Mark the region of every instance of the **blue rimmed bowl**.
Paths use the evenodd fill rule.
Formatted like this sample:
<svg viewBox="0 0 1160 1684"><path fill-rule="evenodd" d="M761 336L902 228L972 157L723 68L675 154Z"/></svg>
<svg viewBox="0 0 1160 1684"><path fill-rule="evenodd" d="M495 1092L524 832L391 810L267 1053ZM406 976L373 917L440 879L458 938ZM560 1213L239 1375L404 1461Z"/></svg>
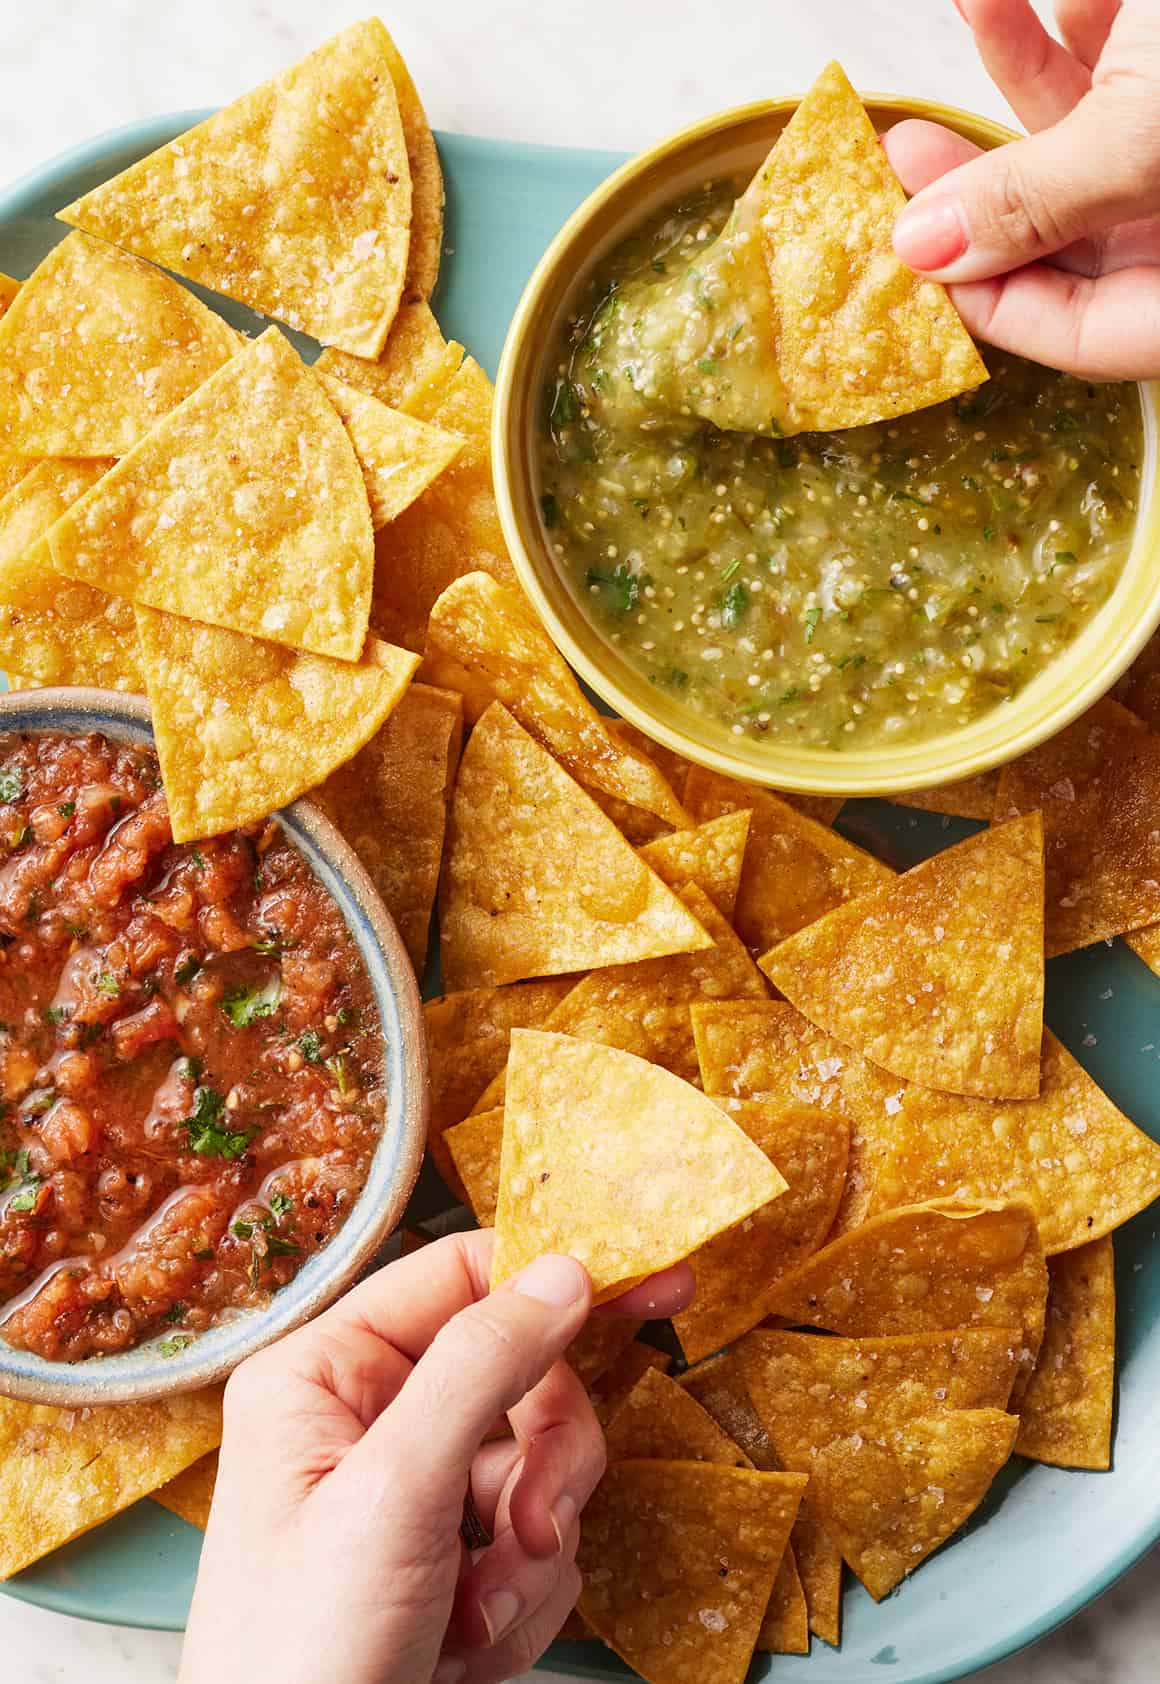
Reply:
<svg viewBox="0 0 1160 1684"><path fill-rule="evenodd" d="M223 1380L247 1356L311 1319L335 1300L371 1261L401 1219L419 1173L426 1139L428 1096L426 1059L419 991L410 960L395 926L354 853L329 821L305 798L276 814L291 841L337 905L354 940L371 984L383 1042L383 1071L387 1105L382 1134L363 1190L337 1234L265 1305L241 1313L212 1327L177 1354L164 1355L160 1337L119 1354L69 1363L49 1361L8 1345L0 1334L0 1393L34 1402L71 1407L138 1402L195 1389ZM0 731L51 732L77 735L97 731L116 741L153 747L149 713L145 699L96 689L67 688L0 694Z"/></svg>

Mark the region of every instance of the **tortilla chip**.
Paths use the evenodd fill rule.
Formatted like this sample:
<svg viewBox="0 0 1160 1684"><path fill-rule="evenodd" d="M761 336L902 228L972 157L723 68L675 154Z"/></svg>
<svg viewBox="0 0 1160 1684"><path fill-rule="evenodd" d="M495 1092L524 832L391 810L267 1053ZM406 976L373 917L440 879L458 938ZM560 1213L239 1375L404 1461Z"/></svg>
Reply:
<svg viewBox="0 0 1160 1684"><path fill-rule="evenodd" d="M649 1369L611 1417L604 1432L609 1463L628 1459L695 1460L730 1466L752 1468L752 1461L685 1389L656 1369Z"/></svg>
<svg viewBox="0 0 1160 1684"><path fill-rule="evenodd" d="M490 438L493 392L486 375L475 361L468 357L445 385L435 384L413 393L401 407L432 425L460 436L465 443L454 463L409 509L378 534L371 619L375 633L421 653L424 647L428 617L436 600L457 577L481 569L508 587L518 585L500 525L491 473ZM453 661L434 660L427 681L449 688L463 688ZM478 703L468 709L469 720L483 710Z"/></svg>
<svg viewBox="0 0 1160 1684"><path fill-rule="evenodd" d="M857 1338L979 1327L1022 1328L1016 1391L1026 1384L1043 1338L1047 1285L1046 1263L1031 1207L1021 1202L932 1200L876 1215L823 1248L782 1279L768 1297L771 1311L792 1321Z"/></svg>
<svg viewBox="0 0 1160 1684"><path fill-rule="evenodd" d="M89 586L65 580L41 562L28 558L41 537L66 509L112 466L111 459L49 459L37 463L0 502L0 660L20 667L27 679L47 685L88 685L135 692L144 690L132 606Z"/></svg>
<svg viewBox="0 0 1160 1684"><path fill-rule="evenodd" d="M384 725L353 758L333 772L312 797L350 843L399 929L416 972L421 972L426 961L431 921L442 856L447 811L462 743L462 706L458 695L413 684L403 695Z"/></svg>
<svg viewBox="0 0 1160 1684"><path fill-rule="evenodd" d="M162 422L58 520L45 539L57 572L142 604L338 659L358 661L365 640L373 558L369 508L360 468L343 425L320 385L277 329L271 329L249 345Z"/></svg>
<svg viewBox="0 0 1160 1684"><path fill-rule="evenodd" d="M218 1472L218 1453L216 1450L202 1458L152 1493L153 1500L188 1523L204 1532L207 1526Z"/></svg>
<svg viewBox="0 0 1160 1684"><path fill-rule="evenodd" d="M149 430L235 355L237 343L233 330L185 288L154 267L83 234L71 234L46 256L0 321L0 440L25 456L114 457L126 455Z"/></svg>
<svg viewBox="0 0 1160 1684"><path fill-rule="evenodd" d="M1113 1241L1109 1234L1086 1246L1051 1259L1049 1266L1049 1292L1045 1335L1038 1361L1021 1403L1017 1452L1033 1460L1064 1467L1104 1470L1110 1468L1115 1369L1115 1295Z"/></svg>
<svg viewBox="0 0 1160 1684"><path fill-rule="evenodd" d="M673 1325L690 1364L733 1341L764 1318L767 1295L778 1281L824 1244L837 1212L845 1180L850 1130L845 1117L804 1107L770 1105L752 1101L726 1100L718 1102L769 1158L787 1182L787 1191L737 1226L716 1237L690 1259L697 1282L697 1295L688 1309L675 1316Z"/></svg>
<svg viewBox="0 0 1160 1684"><path fill-rule="evenodd" d="M222 1434L220 1386L151 1403L63 1410L0 1397L0 1577L4 1580L135 1503L218 1446Z"/></svg>
<svg viewBox="0 0 1160 1684"><path fill-rule="evenodd" d="M1041 812L1044 831L1046 875L1046 951L1051 956L1160 921L1160 830L1155 823L1160 804L1160 738L1117 702L1107 697L1046 743L1001 769L994 823L1020 813Z"/></svg>
<svg viewBox="0 0 1160 1684"><path fill-rule="evenodd" d="M624 1355L635 1340L644 1322L609 1314L592 1317L567 1348L565 1358L586 1390L592 1389Z"/></svg>
<svg viewBox="0 0 1160 1684"><path fill-rule="evenodd" d="M468 1204L480 1226L486 1227L495 1225L499 1195L504 1124L504 1105L499 1105L472 1114L445 1131L442 1137L443 1148L450 1155L452 1175L443 1177L454 1191L463 1190L464 1202Z"/></svg>
<svg viewBox="0 0 1160 1684"><path fill-rule="evenodd" d="M492 1283L499 1284L546 1250L574 1255L588 1270L597 1302L684 1258L718 1232L743 1219L785 1190L785 1182L766 1157L718 1107L681 1079L621 1050L542 1031L514 1030L511 1039Z"/></svg>
<svg viewBox="0 0 1160 1684"><path fill-rule="evenodd" d="M21 282L0 270L0 318L4 315L20 290Z"/></svg>
<svg viewBox="0 0 1160 1684"><path fill-rule="evenodd" d="M602 1426L606 1426L646 1372L653 1369L666 1374L672 1362L668 1354L634 1337L613 1364L589 1386L589 1396L595 1413Z"/></svg>
<svg viewBox="0 0 1160 1684"><path fill-rule="evenodd" d="M376 530L397 517L451 464L463 446L459 438L382 404L367 394L324 373L319 376L327 396L341 418L355 452L367 492L372 521Z"/></svg>
<svg viewBox="0 0 1160 1684"><path fill-rule="evenodd" d="M709 947L713 940L647 866L568 773L498 703L493 705L469 737L454 794L441 900L443 976L452 989L491 985Z"/></svg>
<svg viewBox="0 0 1160 1684"><path fill-rule="evenodd" d="M987 821L992 817L999 778L998 772L992 771L952 783L891 795L887 798L892 804L945 815Z"/></svg>
<svg viewBox="0 0 1160 1684"><path fill-rule="evenodd" d="M934 1089L993 1098L1021 1098L1038 1093L1043 1022L1043 843L1039 817L1035 815L979 833L915 866L898 879L839 908L766 954L759 963L780 991L813 1022L890 1072Z"/></svg>
<svg viewBox="0 0 1160 1684"><path fill-rule="evenodd" d="M370 640L362 660L354 664L301 653L190 620L138 607L135 615L158 752L175 841L195 840L255 822L323 782L336 767L354 755L383 724L404 693L417 663L410 653Z"/></svg>
<svg viewBox="0 0 1160 1684"><path fill-rule="evenodd" d="M763 1472L783 1471L767 1431L754 1410L745 1381L741 1359L736 1349L691 1368L679 1381ZM826 1535L807 1488L791 1534L795 1565L806 1601L809 1631L835 1647L840 1639L842 1557ZM767 1627L779 1601L779 1575L758 1647L766 1647ZM794 1629L792 1624L780 1631L782 1637Z"/></svg>
<svg viewBox="0 0 1160 1684"><path fill-rule="evenodd" d="M618 718L608 718L605 723L612 735L653 762L661 773L679 801L683 801L683 790L693 763L678 753L654 741L630 721Z"/></svg>
<svg viewBox="0 0 1160 1684"><path fill-rule="evenodd" d="M485 687L586 789L602 791L682 828L688 817L652 761L609 733L605 720L588 701L523 595L503 588L486 572L473 572L453 581L433 605L427 630L428 658L437 672L439 656L447 657Z"/></svg>
<svg viewBox="0 0 1160 1684"><path fill-rule="evenodd" d="M691 829L675 831L646 845L640 850L642 858L672 889L679 890L691 882L698 885L727 920L733 917L739 887L751 816L747 811L726 814Z"/></svg>
<svg viewBox="0 0 1160 1684"><path fill-rule="evenodd" d="M882 1138L870 1208L874 1212L926 1198L1024 1198L1033 1206L1045 1251L1049 1254L1072 1249L1109 1232L1160 1196L1160 1146L1132 1124L1049 1031L1044 1035L1041 1091L1037 1097L1013 1104L960 1100L908 1085L898 1092Z"/></svg>
<svg viewBox="0 0 1160 1684"><path fill-rule="evenodd" d="M407 268L412 191L407 149L391 70L398 57L381 22L373 19L349 27L277 77L250 92L57 213L61 219L355 355L378 356L401 298Z"/></svg>
<svg viewBox="0 0 1160 1684"><path fill-rule="evenodd" d="M895 873L871 855L777 797L695 766L687 779L684 801L697 824L729 812L751 809L752 818L734 920L738 934L752 951L761 953L844 902L894 880Z"/></svg>
<svg viewBox="0 0 1160 1684"><path fill-rule="evenodd" d="M331 348L324 350L313 367L373 396L389 407L410 411L414 401L424 415L447 387L463 360L463 345L446 340L427 302L418 301L402 305L394 320L380 356L373 361Z"/></svg>
<svg viewBox="0 0 1160 1684"><path fill-rule="evenodd" d="M404 291L407 297L427 299L435 288L440 268L443 232L444 185L437 147L418 92L400 51L378 19L379 46L387 63L396 94L410 173L412 193L409 249Z"/></svg>
<svg viewBox="0 0 1160 1684"><path fill-rule="evenodd" d="M597 1634L650 1684L690 1684L709 1678L716 1684L743 1684L805 1480L792 1474L772 1474L702 1462L635 1460L613 1464L587 1506L577 1559L584 1581L578 1608Z"/></svg>
<svg viewBox="0 0 1160 1684"><path fill-rule="evenodd" d="M522 983L505 988L484 988L451 994L425 1002L423 1009L429 1069L430 1101L428 1148L447 1187L466 1203L467 1193L455 1172L450 1152L444 1143L444 1132L465 1117L488 1084L506 1066L511 1028L540 1026L573 985L573 978L562 977Z"/></svg>

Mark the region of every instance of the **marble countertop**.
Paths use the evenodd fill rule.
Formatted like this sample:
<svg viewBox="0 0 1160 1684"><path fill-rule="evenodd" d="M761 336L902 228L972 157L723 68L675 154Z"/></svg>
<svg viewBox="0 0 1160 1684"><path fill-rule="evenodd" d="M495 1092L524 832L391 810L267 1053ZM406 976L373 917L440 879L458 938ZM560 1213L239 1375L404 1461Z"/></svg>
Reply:
<svg viewBox="0 0 1160 1684"><path fill-rule="evenodd" d="M704 51L704 0L555 0L540 8L515 0L384 0L383 15L407 58L433 123L442 129L549 143L635 148L715 108L802 89L836 51L860 88L926 95L1007 119L1010 115L984 74L949 0L714 0L712 53ZM27 8L9 0L0 71L0 181L10 181L76 141L144 116L217 104L259 82L368 10L366 3L320 5L317 0L84 0L42 0ZM1160 1636L1160 1552L1140 1564L1098 1603L1050 1639L988 1673L989 1684L1155 1684ZM157 1684L176 1677L180 1642L176 1636L86 1625L0 1598L0 1676L30 1684Z"/></svg>

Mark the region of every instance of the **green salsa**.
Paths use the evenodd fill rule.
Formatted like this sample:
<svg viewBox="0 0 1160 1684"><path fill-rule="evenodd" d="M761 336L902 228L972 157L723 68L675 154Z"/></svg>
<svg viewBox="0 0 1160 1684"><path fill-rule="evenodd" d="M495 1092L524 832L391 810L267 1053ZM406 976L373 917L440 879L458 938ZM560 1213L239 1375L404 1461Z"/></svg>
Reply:
<svg viewBox="0 0 1160 1684"><path fill-rule="evenodd" d="M666 383L672 346L688 344L688 316L663 306L642 337L640 302L698 298L688 279L730 215L738 185L724 180L659 213L599 264L556 345L543 398L539 445L541 511L548 541L594 624L628 661L689 708L738 735L828 748L912 742L967 723L1008 700L1074 640L1110 595L1129 551L1139 494L1144 432L1137 388L1130 384L1092 385L1004 353L986 351L990 380L964 396L895 420L841 432L781 438L729 431L649 400ZM711 291L700 298L716 341ZM647 371L632 348L649 342Z"/></svg>

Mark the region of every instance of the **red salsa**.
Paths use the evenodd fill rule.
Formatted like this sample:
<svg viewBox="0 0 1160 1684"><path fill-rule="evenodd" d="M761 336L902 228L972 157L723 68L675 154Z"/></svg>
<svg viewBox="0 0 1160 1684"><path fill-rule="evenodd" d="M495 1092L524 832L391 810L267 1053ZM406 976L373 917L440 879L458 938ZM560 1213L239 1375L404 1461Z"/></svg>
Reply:
<svg viewBox="0 0 1160 1684"><path fill-rule="evenodd" d="M192 845L174 845L155 755L102 737L0 733L0 1339L49 1359L75 1360L122 1350L159 1334L168 1355L228 1313L262 1303L336 1233L364 1185L385 1115L381 1034L366 971L338 908L275 821Z"/></svg>

